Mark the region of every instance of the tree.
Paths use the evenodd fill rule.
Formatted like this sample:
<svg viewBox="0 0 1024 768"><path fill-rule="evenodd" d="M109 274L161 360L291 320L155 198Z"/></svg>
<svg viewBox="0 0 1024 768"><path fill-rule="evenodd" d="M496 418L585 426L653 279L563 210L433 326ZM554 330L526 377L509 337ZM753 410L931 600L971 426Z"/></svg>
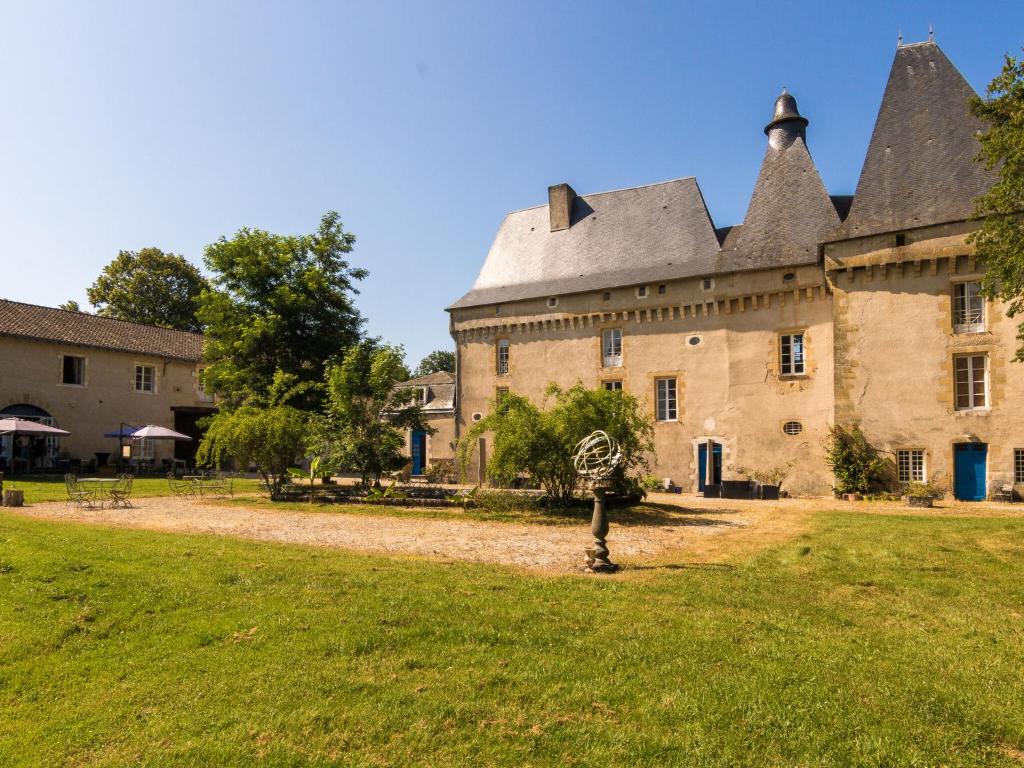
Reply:
<svg viewBox="0 0 1024 768"><path fill-rule="evenodd" d="M98 315L134 322L196 332L201 331L202 327L196 315L198 297L206 285L206 281L198 269L181 255L164 252L157 248L145 248L140 251L120 251L117 257L107 265L87 291L88 301L98 309Z"/></svg>
<svg viewBox="0 0 1024 768"><path fill-rule="evenodd" d="M261 230L241 229L230 240L222 238L205 249L204 262L213 275L210 287L201 294L198 316L205 326L206 342L204 357L210 363L204 372L204 383L231 403L240 403L266 392L278 370L295 377L296 381L322 384L328 365L359 341L364 320L353 304L354 282L365 278L367 271L351 267L345 256L353 250L355 236L344 231L337 212L325 213L316 233L305 235L276 235ZM315 410L322 402L322 392L310 389L296 406Z"/></svg>
<svg viewBox="0 0 1024 768"><path fill-rule="evenodd" d="M454 352L449 350L435 350L423 358L412 376L417 377L439 372L455 373L455 366L456 360Z"/></svg>
<svg viewBox="0 0 1024 768"><path fill-rule="evenodd" d="M620 445L623 459L612 478L613 486L622 487L629 470L650 468L647 456L653 449L653 428L636 398L627 393L602 388L591 390L578 383L566 391L552 384L548 388L544 404L553 399L553 405L544 411L524 396L512 393L503 394L492 401L489 415L474 424L457 446L457 457L464 473L468 466L478 439L488 432L493 432L493 447L487 468L489 476L498 483L509 484L525 471L538 481L556 506L572 501L581 480L573 464L573 453L578 442L597 429L603 430Z"/></svg>
<svg viewBox="0 0 1024 768"><path fill-rule="evenodd" d="M975 244L977 257L986 263L986 271L982 283L983 293L990 298L1000 298L1007 302L1007 316L1013 317L1024 311L1024 222L1021 217L1024 207L1024 60L1006 56L1002 71L987 87L987 99L973 98L971 105L972 113L987 123L988 127L979 137L981 149L977 159L989 169L997 171L998 179L990 189L975 200L975 215L982 219L981 228L970 235L968 242ZM1017 336L1019 344L1015 357L1016 362L1024 362L1024 324L1020 324Z"/></svg>
<svg viewBox="0 0 1024 768"><path fill-rule="evenodd" d="M310 385L296 382L294 377L279 373L270 385L265 399L257 399L235 408L222 409L210 419L197 451L197 461L200 465L220 467L226 459L232 458L243 466L255 464L273 500L279 499L291 465L308 450L310 429L310 414L287 404L289 400L300 397Z"/></svg>
<svg viewBox="0 0 1024 768"><path fill-rule="evenodd" d="M79 304L76 300L71 299L63 303L58 305L59 309L67 311L80 312L82 311Z"/></svg>
<svg viewBox="0 0 1024 768"><path fill-rule="evenodd" d="M825 445L825 460L835 476L836 485L835 490L839 493L867 493L873 484L882 484L886 461L875 447L871 444L858 426L845 427L837 425L829 428L829 433Z"/></svg>
<svg viewBox="0 0 1024 768"><path fill-rule="evenodd" d="M422 429L431 434L434 430L427 425L414 389L396 386L409 378L401 347L382 345L377 340L367 340L348 351L342 363L329 367L326 375L327 409L319 430L318 450L332 469L359 473L364 485L377 484L383 473L400 469L409 460L403 455L406 429Z"/></svg>

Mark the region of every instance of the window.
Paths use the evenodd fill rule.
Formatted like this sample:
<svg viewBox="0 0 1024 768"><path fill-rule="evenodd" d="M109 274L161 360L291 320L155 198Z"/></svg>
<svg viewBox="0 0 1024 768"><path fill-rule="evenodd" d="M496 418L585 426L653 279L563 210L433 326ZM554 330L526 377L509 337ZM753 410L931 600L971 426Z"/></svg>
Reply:
<svg viewBox="0 0 1024 768"><path fill-rule="evenodd" d="M666 284L659 284L658 289L658 295L662 295L666 294L667 290L667 288Z"/></svg>
<svg viewBox="0 0 1024 768"><path fill-rule="evenodd" d="M986 388L986 371L987 355L966 355L954 357L956 410L963 410L982 408L987 405Z"/></svg>
<svg viewBox="0 0 1024 768"><path fill-rule="evenodd" d="M85 358L77 356L65 355L62 358L62 369L61 384L71 386L85 386Z"/></svg>
<svg viewBox="0 0 1024 768"><path fill-rule="evenodd" d="M200 369L196 372L197 384L197 392L198 400L205 402L212 402L214 399L212 392L207 387L204 377L204 373L205 369Z"/></svg>
<svg viewBox="0 0 1024 768"><path fill-rule="evenodd" d="M549 297L547 300L547 306L550 308L554 308L558 306L559 301L558 297Z"/></svg>
<svg viewBox="0 0 1024 768"><path fill-rule="evenodd" d="M954 283L953 290L953 316L954 332L961 333L979 332L984 330L984 301L980 291L980 284L975 282Z"/></svg>
<svg viewBox="0 0 1024 768"><path fill-rule="evenodd" d="M502 305L498 304L499 305L495 305L495 315L498 316L502 314Z"/></svg>
<svg viewBox="0 0 1024 768"><path fill-rule="evenodd" d="M602 295L602 300L605 301L610 301L611 297L611 295L610 291L604 291Z"/></svg>
<svg viewBox="0 0 1024 768"><path fill-rule="evenodd" d="M498 375L507 375L509 372L509 341L504 339L497 342L497 365L496 370Z"/></svg>
<svg viewBox="0 0 1024 768"><path fill-rule="evenodd" d="M622 365L622 333L621 329L616 328L614 329L605 329L602 333L603 363L603 367L618 367Z"/></svg>
<svg viewBox="0 0 1024 768"><path fill-rule="evenodd" d="M677 418L677 394L676 385L677 383L675 378L658 378L656 382L656 419L659 421L675 421Z"/></svg>
<svg viewBox="0 0 1024 768"><path fill-rule="evenodd" d="M420 405L425 405L428 399L428 387L423 386L413 388L414 390L413 403Z"/></svg>
<svg viewBox="0 0 1024 768"><path fill-rule="evenodd" d="M788 376L801 375L805 373L805 362L804 339L803 333L785 334L780 337L780 372L782 376Z"/></svg>
<svg viewBox="0 0 1024 768"><path fill-rule="evenodd" d="M510 391L508 387L498 387L495 391L495 405L499 411L504 412L507 410L507 406L504 402Z"/></svg>
<svg viewBox="0 0 1024 768"><path fill-rule="evenodd" d="M132 440L132 457L136 459L151 460L154 458L154 441L146 438L136 440Z"/></svg>
<svg viewBox="0 0 1024 768"><path fill-rule="evenodd" d="M701 289L707 291L714 289L714 279L710 278L705 278L702 280Z"/></svg>
<svg viewBox="0 0 1024 768"><path fill-rule="evenodd" d="M786 435L793 436L799 435L803 430L802 422L797 421L788 421L783 426L783 431Z"/></svg>
<svg viewBox="0 0 1024 768"><path fill-rule="evenodd" d="M1018 484L1024 484L1024 449L1014 449L1014 482Z"/></svg>
<svg viewBox="0 0 1024 768"><path fill-rule="evenodd" d="M636 294L637 298L646 298L648 295L648 286L644 285L645 286L638 286L636 289Z"/></svg>
<svg viewBox="0 0 1024 768"><path fill-rule="evenodd" d="M898 481L902 483L917 482L925 482L924 457L924 450L899 450L897 453L897 463Z"/></svg>
<svg viewBox="0 0 1024 768"><path fill-rule="evenodd" d="M603 382L604 389L611 391L622 391L623 387L623 384L621 380L611 380Z"/></svg>
<svg viewBox="0 0 1024 768"><path fill-rule="evenodd" d="M135 365L135 391L140 392L155 393L155 367L146 365Z"/></svg>
<svg viewBox="0 0 1024 768"><path fill-rule="evenodd" d="M687 343L691 346L696 346L700 344L702 340L700 336L692 336L688 338Z"/></svg>
<svg viewBox="0 0 1024 768"><path fill-rule="evenodd" d="M902 247L906 245L906 235L903 233L897 233L894 238L894 243L896 247Z"/></svg>
<svg viewBox="0 0 1024 768"><path fill-rule="evenodd" d="M783 282L793 282L796 278L796 274L792 272L788 272L783 275Z"/></svg>

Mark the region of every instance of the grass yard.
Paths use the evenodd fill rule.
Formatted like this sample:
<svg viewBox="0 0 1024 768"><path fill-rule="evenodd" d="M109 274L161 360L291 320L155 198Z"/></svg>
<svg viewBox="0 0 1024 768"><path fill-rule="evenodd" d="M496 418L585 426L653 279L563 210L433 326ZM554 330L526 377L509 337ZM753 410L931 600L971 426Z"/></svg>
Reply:
<svg viewBox="0 0 1024 768"><path fill-rule="evenodd" d="M28 476L23 480L19 477L5 478L4 485L5 489L19 489L24 491L25 503L30 504L65 500L67 495L63 477L58 475ZM167 478L162 477L136 477L133 482L132 495L138 497L158 497L171 495ZM263 489L259 480L235 478L232 486L235 493L254 493Z"/></svg>
<svg viewBox="0 0 1024 768"><path fill-rule="evenodd" d="M0 764L50 766L370 765L1021 766L1024 751L1024 520L1017 517L919 517L830 512L816 515L810 532L740 561L634 570L613 578L541 577L501 567L370 556L332 550L46 522L0 514Z"/></svg>

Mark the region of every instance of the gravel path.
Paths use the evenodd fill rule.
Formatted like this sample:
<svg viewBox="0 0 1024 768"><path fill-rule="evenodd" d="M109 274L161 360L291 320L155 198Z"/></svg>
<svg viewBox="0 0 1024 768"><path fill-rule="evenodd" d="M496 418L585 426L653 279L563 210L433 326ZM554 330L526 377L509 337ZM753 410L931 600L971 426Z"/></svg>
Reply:
<svg viewBox="0 0 1024 768"><path fill-rule="evenodd" d="M505 564L548 571L577 571L583 562L583 550L592 543L588 525L537 525L467 520L420 519L348 514L340 512L305 512L208 504L171 498L143 498L134 500L135 508L92 510L66 507L63 503L36 504L19 509L18 513L37 518L91 523L152 530L235 536L248 539L340 548L370 552L397 553L445 559ZM666 524L618 526L613 521L608 540L613 559L628 564L656 562L672 550L687 549L692 556L709 537L746 528L757 515L753 510L705 509L690 515L679 514Z"/></svg>

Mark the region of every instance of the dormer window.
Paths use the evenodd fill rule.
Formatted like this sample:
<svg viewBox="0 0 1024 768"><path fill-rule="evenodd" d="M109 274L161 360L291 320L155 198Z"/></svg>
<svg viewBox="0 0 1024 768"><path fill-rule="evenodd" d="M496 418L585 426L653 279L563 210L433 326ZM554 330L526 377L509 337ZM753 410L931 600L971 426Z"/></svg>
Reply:
<svg viewBox="0 0 1024 768"><path fill-rule="evenodd" d="M424 405L428 402L429 396L429 386L414 387L414 402L419 405Z"/></svg>

